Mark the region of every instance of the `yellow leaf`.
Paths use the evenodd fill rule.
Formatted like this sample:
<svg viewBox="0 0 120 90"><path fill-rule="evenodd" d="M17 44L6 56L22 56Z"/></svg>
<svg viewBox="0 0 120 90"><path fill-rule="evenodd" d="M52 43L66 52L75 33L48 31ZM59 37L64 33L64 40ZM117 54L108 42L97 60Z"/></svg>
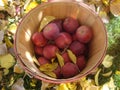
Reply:
<svg viewBox="0 0 120 90"><path fill-rule="evenodd" d="M67 84L63 83L61 83L57 88L56 90L69 90L69 87L68 89Z"/></svg>
<svg viewBox="0 0 120 90"><path fill-rule="evenodd" d="M34 55L33 58L34 63L38 65L39 67L40 65L38 61Z"/></svg>
<svg viewBox="0 0 120 90"><path fill-rule="evenodd" d="M40 24L40 26L38 31L40 32L47 24L55 19L55 17L53 16L45 16L42 20Z"/></svg>
<svg viewBox="0 0 120 90"><path fill-rule="evenodd" d="M6 75L9 73L9 69L4 69L3 71L5 76Z"/></svg>
<svg viewBox="0 0 120 90"><path fill-rule="evenodd" d="M69 90L76 90L77 88L76 82L71 82L73 83L67 83L67 88L68 86Z"/></svg>
<svg viewBox="0 0 120 90"><path fill-rule="evenodd" d="M43 2L48 2L48 0L40 0Z"/></svg>
<svg viewBox="0 0 120 90"><path fill-rule="evenodd" d="M32 9L38 5L39 4L35 1L31 2L26 8L26 13L27 13Z"/></svg>
<svg viewBox="0 0 120 90"><path fill-rule="evenodd" d="M14 84L15 80L14 76L11 76L9 79L10 82L9 83L8 87L12 86Z"/></svg>
<svg viewBox="0 0 120 90"><path fill-rule="evenodd" d="M110 0L102 0L102 1L104 5L109 6Z"/></svg>
<svg viewBox="0 0 120 90"><path fill-rule="evenodd" d="M95 75L95 82L98 87L99 84L99 80L98 82L99 75L101 71L101 69L99 69Z"/></svg>
<svg viewBox="0 0 120 90"><path fill-rule="evenodd" d="M115 73L115 74L120 75L120 71L117 70Z"/></svg>
<svg viewBox="0 0 120 90"><path fill-rule="evenodd" d="M8 5L8 0L2 0L4 4L4 5Z"/></svg>
<svg viewBox="0 0 120 90"><path fill-rule="evenodd" d="M106 17L107 16L107 12L102 10L99 12L99 16L102 17Z"/></svg>
<svg viewBox="0 0 120 90"><path fill-rule="evenodd" d="M112 74L112 70L106 73L102 74L104 77L108 77Z"/></svg>
<svg viewBox="0 0 120 90"><path fill-rule="evenodd" d="M13 43L11 42L7 36L5 36L4 40L5 38L5 42L8 48L13 47Z"/></svg>
<svg viewBox="0 0 120 90"><path fill-rule="evenodd" d="M24 72L24 71L18 63L16 63L14 67L14 70L12 70L16 73L20 73L19 74Z"/></svg>
<svg viewBox="0 0 120 90"><path fill-rule="evenodd" d="M30 81L30 86L35 87L37 85L35 83L31 82Z"/></svg>
<svg viewBox="0 0 120 90"><path fill-rule="evenodd" d="M69 57L74 64L76 64L77 57L75 55L71 50L67 50L68 54Z"/></svg>
<svg viewBox="0 0 120 90"><path fill-rule="evenodd" d="M109 23L109 17L107 13L108 12L104 10L100 10L99 13L99 15L104 23Z"/></svg>
<svg viewBox="0 0 120 90"><path fill-rule="evenodd" d="M58 53L56 53L57 58L59 63L61 67L64 66L64 60L62 56Z"/></svg>
<svg viewBox="0 0 120 90"><path fill-rule="evenodd" d="M15 63L15 61L14 57L10 54L8 54L0 56L0 63L1 67L8 69L12 67Z"/></svg>
<svg viewBox="0 0 120 90"><path fill-rule="evenodd" d="M46 72L42 72L49 76L55 78L57 78L56 74L51 71L44 71Z"/></svg>
<svg viewBox="0 0 120 90"><path fill-rule="evenodd" d="M12 33L15 34L16 33L17 25L14 23L10 25L8 30Z"/></svg>
<svg viewBox="0 0 120 90"><path fill-rule="evenodd" d="M102 63L104 66L104 67L108 68L112 66L113 62L113 57L109 55L106 55Z"/></svg>
<svg viewBox="0 0 120 90"><path fill-rule="evenodd" d="M40 69L40 70L45 72L46 71L51 71L55 70L58 66L58 63L51 63L53 64L46 63L48 64L41 65L39 69Z"/></svg>

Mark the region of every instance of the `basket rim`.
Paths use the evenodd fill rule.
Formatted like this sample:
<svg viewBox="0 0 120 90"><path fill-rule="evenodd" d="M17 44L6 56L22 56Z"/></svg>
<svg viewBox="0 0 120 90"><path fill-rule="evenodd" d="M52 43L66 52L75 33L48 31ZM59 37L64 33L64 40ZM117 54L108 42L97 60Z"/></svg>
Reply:
<svg viewBox="0 0 120 90"><path fill-rule="evenodd" d="M20 61L23 68L27 73L40 80L42 80L46 82L59 84L62 83L66 83L76 81L78 80L78 77L77 77L73 78L61 79L52 80L45 78L42 77L35 74L34 75L34 71L33 73L27 66L25 66L24 62L23 62L21 57L19 55L17 48L17 37L16 39L18 32L20 24L21 25L25 18L31 14L31 12L35 10L35 8L44 7L51 4L51 5L54 4L64 3L69 4L67 3L72 4L70 3L75 4L76 4L83 7L84 8L85 8L91 12L92 13L96 15L101 23L104 29L105 33L107 33L107 31L104 25L104 24L99 16L99 15L96 14L89 6L84 3L72 2L48 2L50 3L46 2L48 3L44 3L37 6L27 13L22 19L18 26L15 34L14 43L14 48L15 54L18 59L16 60ZM86 76L91 73L92 69L93 70L100 65L100 64L103 60L103 59L105 56L107 48L107 43L108 39L107 38L107 34L105 34L105 39L106 39L104 43L105 43L104 52L102 56L100 57L98 61L100 61L95 64L97 65L95 65L86 72L86 73L80 75L82 76L79 76L79 78L81 78L85 76Z"/></svg>

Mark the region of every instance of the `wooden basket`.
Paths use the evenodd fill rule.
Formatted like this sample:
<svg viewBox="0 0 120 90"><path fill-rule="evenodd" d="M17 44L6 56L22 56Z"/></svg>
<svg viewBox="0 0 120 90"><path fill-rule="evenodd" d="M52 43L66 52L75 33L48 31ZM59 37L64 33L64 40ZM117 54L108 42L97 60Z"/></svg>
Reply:
<svg viewBox="0 0 120 90"><path fill-rule="evenodd" d="M103 23L98 15L94 12L86 5L82 3L68 2L54 2L50 3L46 3L38 6L29 12L22 20L20 24L17 29L17 31L15 37L15 49L16 55L21 63L21 64L26 71L31 75L38 79L49 82L54 83L60 83L71 82L77 80L82 77L87 75L101 63L105 55L107 46L107 35L104 24ZM38 28L43 17L47 15L51 15L56 17L57 18L64 18L69 16L77 18L81 24L84 24L89 26L92 27L93 31L94 38L92 40L90 44L90 48L89 59L86 68L81 72L77 75L71 78L65 79L56 79L48 76L44 74L37 68L32 59L32 58L34 54L33 46L31 40L31 35L38 30Z"/></svg>

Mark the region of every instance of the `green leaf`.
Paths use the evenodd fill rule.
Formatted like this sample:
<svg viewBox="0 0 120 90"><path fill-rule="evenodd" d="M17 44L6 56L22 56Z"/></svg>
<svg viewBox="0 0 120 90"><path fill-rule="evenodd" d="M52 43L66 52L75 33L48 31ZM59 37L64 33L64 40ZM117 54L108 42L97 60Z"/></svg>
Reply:
<svg viewBox="0 0 120 90"><path fill-rule="evenodd" d="M113 75L115 85L120 88L120 75L114 74L114 77Z"/></svg>

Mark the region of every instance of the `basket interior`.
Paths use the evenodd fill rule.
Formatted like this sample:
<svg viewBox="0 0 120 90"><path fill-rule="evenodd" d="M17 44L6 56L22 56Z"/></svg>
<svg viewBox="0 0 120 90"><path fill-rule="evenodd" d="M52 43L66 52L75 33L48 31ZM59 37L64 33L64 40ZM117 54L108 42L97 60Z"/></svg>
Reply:
<svg viewBox="0 0 120 90"><path fill-rule="evenodd" d="M18 27L16 34L15 42L15 46L17 54L22 61L25 65L30 71L39 76L42 77L49 79L56 80L56 79L49 77L40 72L39 70L34 63L32 59L32 58L34 54L33 46L31 40L31 35L38 30L38 28L43 17L49 15L54 16L57 18L64 18L70 16L78 19L81 24L84 24L89 26L92 27L93 31L93 37L94 37L91 42L89 46L90 48L89 59L86 67L80 74L76 76L71 78L72 79L83 76L83 75L88 73L94 68L100 64L105 53L106 47L106 33L105 28L102 22L98 16L90 9L83 4L72 3L66 2L61 2L57 3L58 2L54 3L49 3L41 5L35 8L31 11L24 17L22 21Z"/></svg>

